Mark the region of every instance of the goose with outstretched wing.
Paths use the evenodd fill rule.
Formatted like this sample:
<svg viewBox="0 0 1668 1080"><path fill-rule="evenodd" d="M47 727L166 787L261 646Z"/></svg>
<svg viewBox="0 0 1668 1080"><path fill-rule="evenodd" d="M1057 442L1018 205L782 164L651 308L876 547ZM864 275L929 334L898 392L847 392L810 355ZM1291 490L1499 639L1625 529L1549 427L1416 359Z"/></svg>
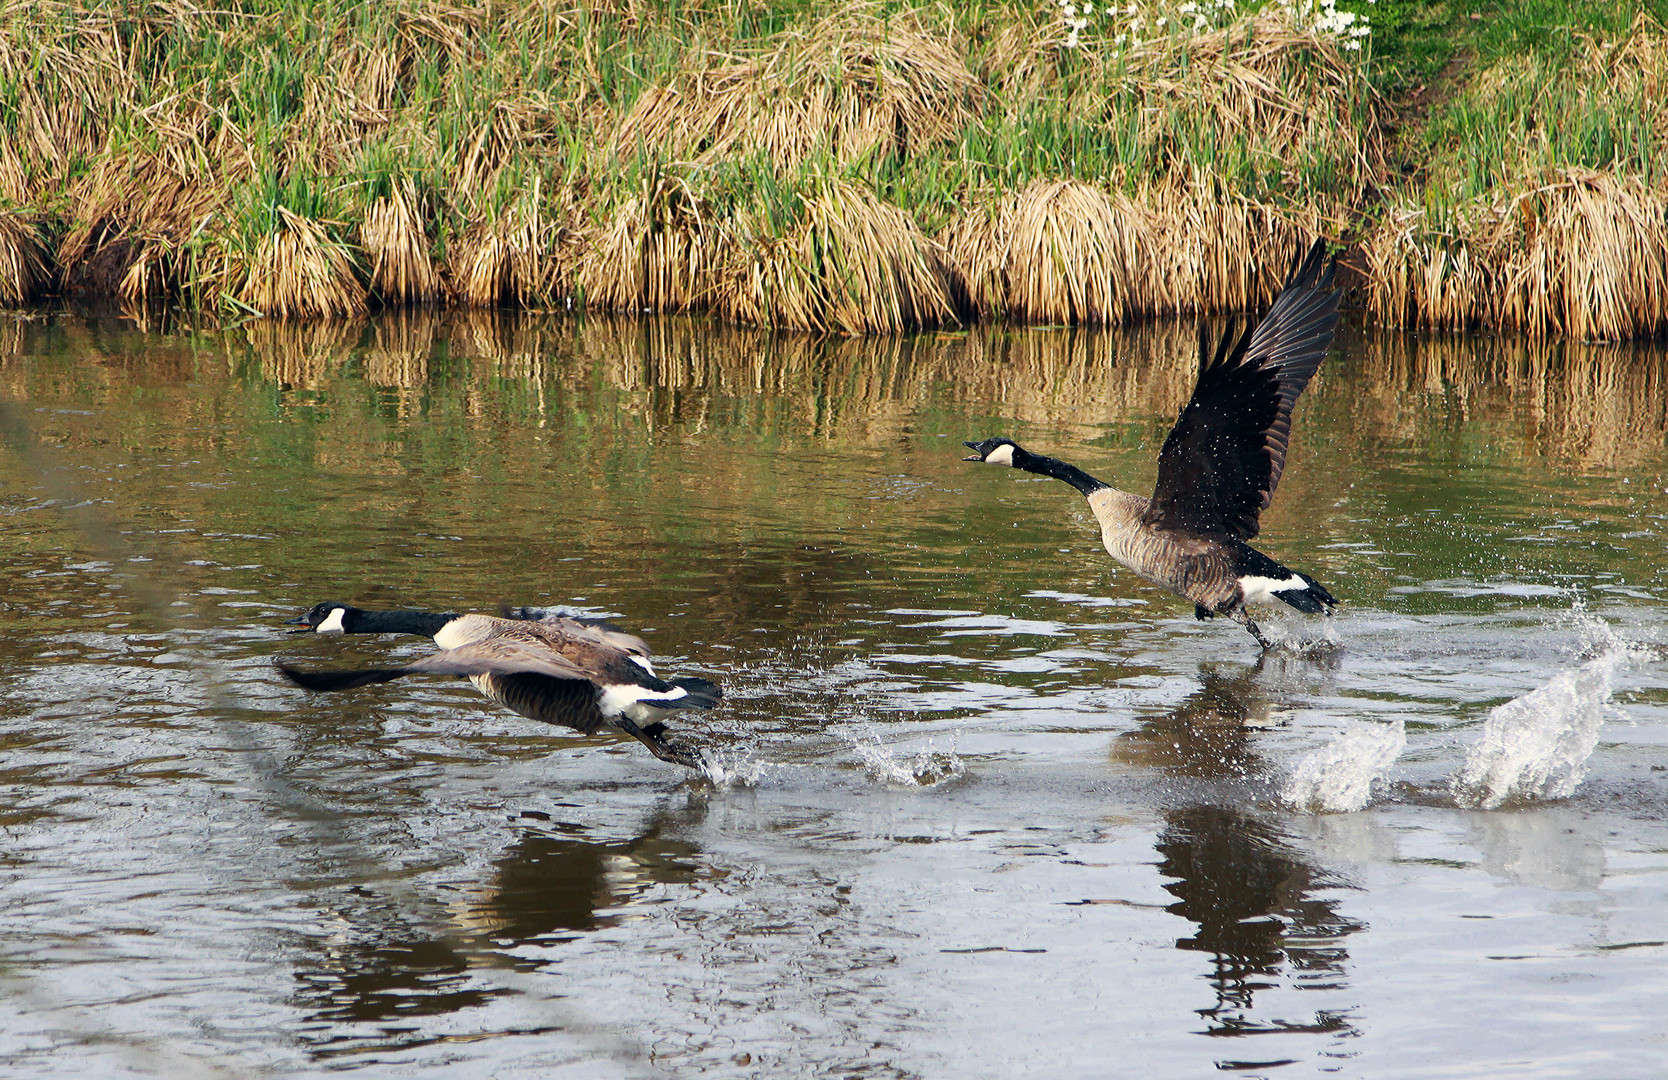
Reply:
<svg viewBox="0 0 1668 1080"><path fill-rule="evenodd" d="M1154 492L1150 498L1119 491L1072 465L1030 452L1002 436L964 444L976 452L966 460L1002 465L1060 479L1082 492L1100 525L1105 549L1128 569L1194 603L1197 618L1225 615L1244 625L1265 649L1272 645L1249 615L1247 604L1279 601L1306 613L1330 612L1338 601L1310 575L1287 568L1246 543L1258 535L1260 511L1268 507L1286 462L1293 407L1331 346L1341 295L1332 288L1334 265L1325 258L1325 241L1318 241L1294 268L1266 316L1238 336L1231 327L1214 347L1201 329L1199 376L1193 393L1161 448Z"/></svg>

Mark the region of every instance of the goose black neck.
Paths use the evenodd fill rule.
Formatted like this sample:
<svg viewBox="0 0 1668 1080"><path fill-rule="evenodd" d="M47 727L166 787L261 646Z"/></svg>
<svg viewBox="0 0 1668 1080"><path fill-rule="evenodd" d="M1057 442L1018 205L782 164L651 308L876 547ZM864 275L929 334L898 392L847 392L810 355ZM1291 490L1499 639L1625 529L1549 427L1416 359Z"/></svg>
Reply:
<svg viewBox="0 0 1668 1080"><path fill-rule="evenodd" d="M1097 491L1110 486L1074 466L1050 457L1033 454L1015 446L1013 453L1014 467L1061 480L1071 485L1086 497Z"/></svg>
<svg viewBox="0 0 1668 1080"><path fill-rule="evenodd" d="M432 636L448 623L459 617L454 613L439 613L410 610L397 610L381 612L362 611L354 618L343 625L346 631L358 633L405 633Z"/></svg>

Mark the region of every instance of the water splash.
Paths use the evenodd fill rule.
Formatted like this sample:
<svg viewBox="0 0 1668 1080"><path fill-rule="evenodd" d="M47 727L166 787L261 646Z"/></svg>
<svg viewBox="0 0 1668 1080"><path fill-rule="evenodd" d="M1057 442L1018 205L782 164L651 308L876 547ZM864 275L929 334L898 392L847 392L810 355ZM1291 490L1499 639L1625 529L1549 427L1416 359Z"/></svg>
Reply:
<svg viewBox="0 0 1668 1080"><path fill-rule="evenodd" d="M1485 722L1480 740L1469 749L1463 766L1449 784L1457 804L1471 808L1494 809L1507 804L1569 797L1586 774L1586 761L1596 746L1611 692L1611 678L1626 654L1618 650L1560 674L1541 687L1492 709Z"/></svg>
<svg viewBox="0 0 1668 1080"><path fill-rule="evenodd" d="M1372 784L1386 773L1406 746L1406 735L1404 723L1399 719L1391 723L1351 721L1326 745L1309 752L1297 761L1281 789L1280 798L1289 808L1316 813L1341 813L1362 810L1369 801Z"/></svg>
<svg viewBox="0 0 1668 1080"><path fill-rule="evenodd" d="M862 760L871 778L879 783L911 787L932 787L956 780L965 775L967 766L953 750L939 750L931 742L912 755L906 755L882 743L877 735L868 739L854 742L853 748Z"/></svg>
<svg viewBox="0 0 1668 1080"><path fill-rule="evenodd" d="M1464 765L1450 782L1450 789L1458 805L1491 810L1506 804L1567 798L1586 775L1586 763L1597 744L1601 727L1610 708L1612 678L1623 663L1642 655L1640 647L1616 634L1605 622L1587 613L1578 602L1568 617L1585 640L1585 652L1595 658L1490 711L1480 739L1468 751Z"/></svg>
<svg viewBox="0 0 1668 1080"><path fill-rule="evenodd" d="M715 789L724 790L739 787L756 787L770 773L784 767L780 764L761 760L756 756L751 748L741 747L721 750L710 748L702 750L699 757L700 773Z"/></svg>

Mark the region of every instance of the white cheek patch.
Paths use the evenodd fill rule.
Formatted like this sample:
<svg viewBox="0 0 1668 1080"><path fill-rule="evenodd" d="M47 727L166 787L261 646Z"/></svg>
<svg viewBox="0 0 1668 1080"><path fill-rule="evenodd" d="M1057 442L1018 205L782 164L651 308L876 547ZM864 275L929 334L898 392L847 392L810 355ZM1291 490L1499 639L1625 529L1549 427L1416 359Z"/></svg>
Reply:
<svg viewBox="0 0 1668 1080"><path fill-rule="evenodd" d="M985 463L1009 466L1013 466L1013 444L1002 444L984 458Z"/></svg>
<svg viewBox="0 0 1668 1080"><path fill-rule="evenodd" d="M314 633L345 633L345 627L343 621L345 609L339 607L332 610L329 616L315 628Z"/></svg>
<svg viewBox="0 0 1668 1080"><path fill-rule="evenodd" d="M1283 580L1257 576L1246 576L1238 579L1245 603L1270 603L1278 601L1275 593L1294 590L1302 591L1308 588L1307 583L1295 575Z"/></svg>
<svg viewBox="0 0 1668 1080"><path fill-rule="evenodd" d="M654 671L649 661L645 658L635 654L629 654L628 659L639 666L645 671L652 675Z"/></svg>

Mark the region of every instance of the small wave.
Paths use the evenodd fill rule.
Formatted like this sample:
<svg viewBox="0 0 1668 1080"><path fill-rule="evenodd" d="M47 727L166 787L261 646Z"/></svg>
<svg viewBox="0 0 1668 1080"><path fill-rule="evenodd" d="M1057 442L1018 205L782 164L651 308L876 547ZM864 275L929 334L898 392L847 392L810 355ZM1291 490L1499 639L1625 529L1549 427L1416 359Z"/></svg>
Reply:
<svg viewBox="0 0 1668 1080"><path fill-rule="evenodd" d="M1372 784L1386 773L1406 746L1405 726L1400 719L1390 723L1351 721L1326 745L1309 752L1299 759L1279 792L1281 800L1292 809L1316 813L1354 812L1363 809L1369 801Z"/></svg>
<svg viewBox="0 0 1668 1080"><path fill-rule="evenodd" d="M965 775L967 766L953 750L939 750L931 743L912 755L904 754L882 743L877 736L867 740L854 742L853 746L872 779L883 784L912 787L931 787L953 781Z"/></svg>
<svg viewBox="0 0 1668 1080"><path fill-rule="evenodd" d="M1450 782L1450 791L1461 806L1492 810L1506 804L1565 798L1572 794L1586 774L1586 763L1597 744L1601 727L1610 708L1611 680L1622 663L1647 656L1641 647L1618 636L1604 621L1586 612L1579 602L1566 617L1586 641L1586 652L1596 658L1558 675L1544 685L1490 710L1480 740L1469 749L1463 766Z"/></svg>

